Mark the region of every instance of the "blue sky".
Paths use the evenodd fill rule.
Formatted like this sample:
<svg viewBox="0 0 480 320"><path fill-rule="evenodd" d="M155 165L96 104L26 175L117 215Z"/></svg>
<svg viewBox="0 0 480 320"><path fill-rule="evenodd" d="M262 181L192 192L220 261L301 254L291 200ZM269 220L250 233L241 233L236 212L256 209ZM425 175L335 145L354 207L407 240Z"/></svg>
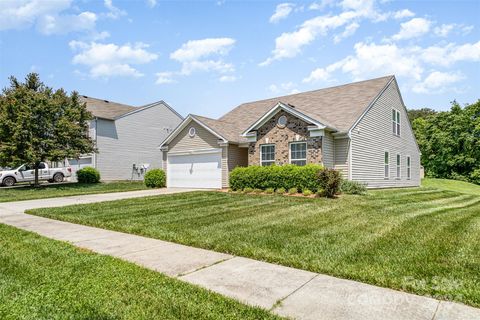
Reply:
<svg viewBox="0 0 480 320"><path fill-rule="evenodd" d="M150 0L140 1L1 0L0 5L0 87L6 87L10 74L22 79L30 71L38 72L45 83L56 88L62 87L69 91L76 90L85 95L139 106L163 99L183 115L190 113L218 117L243 102L321 88L391 74L396 74L407 108L430 107L444 111L453 99L463 103L473 102L480 98L480 1L393 1L355 0L333 1L325 0L300 2L288 1L170 1Z"/></svg>

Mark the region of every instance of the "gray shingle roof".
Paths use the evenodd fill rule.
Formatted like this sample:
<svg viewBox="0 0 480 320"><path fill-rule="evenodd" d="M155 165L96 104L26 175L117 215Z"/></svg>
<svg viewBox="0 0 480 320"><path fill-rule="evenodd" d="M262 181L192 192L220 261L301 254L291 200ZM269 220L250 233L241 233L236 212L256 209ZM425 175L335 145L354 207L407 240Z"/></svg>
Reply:
<svg viewBox="0 0 480 320"><path fill-rule="evenodd" d="M340 132L347 132L359 118L370 104L394 77L393 75L379 78L368 80L332 87L301 93L262 100L241 104L217 120L199 116L194 117L231 142L243 142L246 140L240 135L279 102L290 105L300 112Z"/></svg>
<svg viewBox="0 0 480 320"><path fill-rule="evenodd" d="M98 99L90 97L84 96L80 96L80 100L87 103L87 108L95 117L104 119L113 120L121 116L139 108L135 107L106 100Z"/></svg>

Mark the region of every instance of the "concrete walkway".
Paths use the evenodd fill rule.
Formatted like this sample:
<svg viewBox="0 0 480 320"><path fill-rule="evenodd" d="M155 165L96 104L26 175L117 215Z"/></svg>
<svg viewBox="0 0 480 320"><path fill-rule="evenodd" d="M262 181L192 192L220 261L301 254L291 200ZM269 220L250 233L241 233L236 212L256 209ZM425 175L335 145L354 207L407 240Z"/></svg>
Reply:
<svg viewBox="0 0 480 320"><path fill-rule="evenodd" d="M79 196L5 203L0 203L0 222L33 232L52 239L67 241L79 247L85 248L101 254L107 254L200 286L249 304L263 307L279 315L299 319L414 319L437 320L456 319L467 320L480 319L480 310L462 304L447 302L324 275L202 249L195 248L164 241L28 215L22 213L27 209L70 205L191 191L186 189L164 189L158 190L139 191Z"/></svg>

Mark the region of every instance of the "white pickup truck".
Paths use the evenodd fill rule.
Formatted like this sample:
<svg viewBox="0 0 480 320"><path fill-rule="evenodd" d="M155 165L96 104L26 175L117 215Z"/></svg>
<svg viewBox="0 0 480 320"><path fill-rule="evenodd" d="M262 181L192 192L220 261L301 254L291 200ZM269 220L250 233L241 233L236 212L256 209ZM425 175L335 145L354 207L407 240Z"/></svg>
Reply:
<svg viewBox="0 0 480 320"><path fill-rule="evenodd" d="M35 170L33 165L23 164L17 168L9 170L0 171L0 184L3 186L12 186L18 182L33 182L35 179ZM39 166L38 173L39 180L46 180L50 182L63 182L65 177L70 177L72 173L71 167L63 168L49 168L48 163L41 162Z"/></svg>

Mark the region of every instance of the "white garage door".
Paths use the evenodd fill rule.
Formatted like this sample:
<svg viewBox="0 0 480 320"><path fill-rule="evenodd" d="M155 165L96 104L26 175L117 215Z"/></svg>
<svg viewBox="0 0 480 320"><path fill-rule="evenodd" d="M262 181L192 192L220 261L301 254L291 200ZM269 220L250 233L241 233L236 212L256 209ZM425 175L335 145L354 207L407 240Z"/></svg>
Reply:
<svg viewBox="0 0 480 320"><path fill-rule="evenodd" d="M221 164L221 150L220 152L199 154L168 155L167 172L167 187L204 188L221 188L222 173Z"/></svg>

